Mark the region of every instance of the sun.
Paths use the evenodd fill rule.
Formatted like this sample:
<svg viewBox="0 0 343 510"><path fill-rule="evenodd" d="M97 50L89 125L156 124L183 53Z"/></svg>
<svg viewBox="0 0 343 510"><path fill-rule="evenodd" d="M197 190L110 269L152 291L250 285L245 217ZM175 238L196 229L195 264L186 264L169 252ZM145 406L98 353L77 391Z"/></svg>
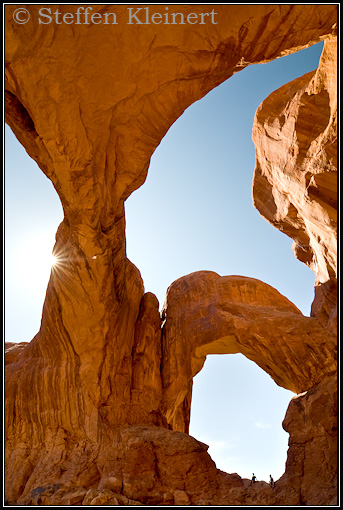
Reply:
<svg viewBox="0 0 343 510"><path fill-rule="evenodd" d="M46 289L52 270L57 269L59 262L59 258L53 253L54 239L50 236L42 235L38 235L27 239L23 239L18 253L17 268L17 278L19 278L22 285L29 288L34 293Z"/></svg>
<svg viewBox="0 0 343 510"><path fill-rule="evenodd" d="M51 266L52 268L57 266L59 263L59 258L55 255L51 254L50 261Z"/></svg>

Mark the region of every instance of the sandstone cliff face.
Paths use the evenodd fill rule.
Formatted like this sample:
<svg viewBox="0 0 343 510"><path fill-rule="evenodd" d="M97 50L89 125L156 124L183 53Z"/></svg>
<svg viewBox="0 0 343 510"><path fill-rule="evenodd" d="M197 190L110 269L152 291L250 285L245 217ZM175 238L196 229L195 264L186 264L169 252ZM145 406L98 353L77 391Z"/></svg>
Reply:
<svg viewBox="0 0 343 510"><path fill-rule="evenodd" d="M278 491L261 482L250 487L250 481L217 470L204 445L187 435L193 376L200 370L206 355L215 352L241 352L258 363L278 384L297 392L308 392L290 410L285 423L291 433L290 452L298 445L297 431L291 426L310 416L304 444L311 437L318 437L316 444L334 451L334 429L325 424L333 422L333 407L326 406L321 417L321 392L333 395L334 343L332 324L334 305L334 273L333 160L335 117L333 39L329 39L319 70L269 97L278 107L260 109L255 122L257 162L254 190L255 202L264 215L303 246L300 258L316 269L320 285L313 318L305 318L288 300L262 282L242 277L220 277L213 272L187 276L170 286L161 320L155 296L145 293L138 269L126 258L124 200L144 182L153 151L172 124L190 104L249 63L265 62L329 37L336 20L335 6L258 5L216 6L218 25L126 26L127 6L116 6L118 24L106 27L99 25L38 24L38 6L30 4L31 22L19 25L11 19L16 6L8 5L5 10L6 30L6 120L28 152L52 182L62 202L65 217L58 230L54 251L59 260L50 277L39 333L22 352L10 358L6 371L6 495L10 503L43 504L207 504L311 504L332 502L335 494L333 456L325 459L330 469L319 470L320 459L308 447L302 461L295 463L290 460ZM281 114L287 127L281 146L265 144L265 125L279 126ZM177 6L177 13L203 12L203 6ZM295 194L294 204L285 206L275 195ZM308 109L317 122L315 133L308 132ZM284 181L300 182L297 194L284 186ZM286 179L275 155L288 162ZM76 12L76 6L61 5L60 13ZM93 12L106 13L112 7L96 5ZM294 146L294 159L287 157L291 139ZM317 493L309 487L320 476ZM276 332L276 345L270 335L270 323ZM288 125L284 96L291 112ZM300 196L306 188L305 203Z"/></svg>
<svg viewBox="0 0 343 510"><path fill-rule="evenodd" d="M292 487L300 499L299 503L303 505L311 505L315 500L317 505L336 504L337 478L337 378L333 376L325 379L318 385L292 399L286 414L283 424L284 429L290 434L289 445L285 474L278 482L279 487ZM302 473L301 477L296 475Z"/></svg>
<svg viewBox="0 0 343 510"><path fill-rule="evenodd" d="M253 131L253 139L256 145L256 165L253 186L254 204L263 216L275 227L294 239L293 249L296 257L310 267L316 273L316 298L313 304L312 314L334 329L336 328L337 235L337 56L337 41L335 36L326 40L318 69L295 80L269 96L262 104L256 113Z"/></svg>

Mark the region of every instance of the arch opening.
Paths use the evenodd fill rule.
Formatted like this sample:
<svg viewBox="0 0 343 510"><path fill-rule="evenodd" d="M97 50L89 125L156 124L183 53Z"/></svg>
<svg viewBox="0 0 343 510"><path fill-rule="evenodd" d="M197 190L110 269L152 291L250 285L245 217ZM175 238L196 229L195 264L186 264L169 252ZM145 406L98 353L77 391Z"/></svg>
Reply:
<svg viewBox="0 0 343 510"><path fill-rule="evenodd" d="M243 478L251 479L253 472L259 481L263 480L269 483L269 474L276 481L284 474L288 445L288 434L283 429L281 425L289 403L294 393L276 385L269 375L242 354L232 354L228 355L209 355L201 371L194 377L193 382L190 424L190 435L210 446L208 452L218 469L230 473L236 473Z"/></svg>
<svg viewBox="0 0 343 510"><path fill-rule="evenodd" d="M189 107L170 129L153 155L145 184L131 195L125 205L128 258L140 269L145 285L145 290L154 292L163 305L166 290L172 282L187 274L204 270L214 271L221 275L242 275L258 279L272 286L298 307L304 315L309 316L314 294L315 276L311 270L295 258L291 248L292 240L267 223L252 205L251 188L255 163L255 149L251 139L251 131L256 110L266 97L286 83L317 68L323 45L319 43L307 49L262 65L253 65L236 74ZM219 468L230 473L237 472L240 476L250 478L253 471L259 480L269 481L270 473L276 481L284 472L287 450L288 435L281 426L289 402L294 393L276 385L269 375L241 354L228 356L208 356L204 367L194 380L190 426L190 434L207 444L211 443L209 452ZM261 398L273 416L268 421L256 414L244 436L240 436L242 451L232 440L226 430L220 437L212 436L213 424L202 431L203 418L195 403L202 400L198 379L204 379L204 387L212 385L209 365L225 358L239 362L251 388L239 399L245 406L251 396L256 402L256 386L268 384ZM237 461L226 463L222 458L226 451L229 460L234 448ZM259 467L259 460L263 455L270 463ZM205 415L212 415L204 404ZM221 403L211 404L221 409ZM216 368L212 368L217 379Z"/></svg>
<svg viewBox="0 0 343 510"><path fill-rule="evenodd" d="M314 296L314 272L294 258L292 240L265 221L253 205L251 193L255 163L255 148L250 136L256 109L266 97L286 83L317 68L323 45L319 43L311 47L265 64L252 65L237 73L189 107L171 127L152 156L147 179L143 186L134 192L125 202L127 251L129 259L140 269L147 291L152 291L163 304L166 290L172 282L189 273L204 270L214 271L221 275L237 274L258 279L275 288L293 302L308 317Z"/></svg>

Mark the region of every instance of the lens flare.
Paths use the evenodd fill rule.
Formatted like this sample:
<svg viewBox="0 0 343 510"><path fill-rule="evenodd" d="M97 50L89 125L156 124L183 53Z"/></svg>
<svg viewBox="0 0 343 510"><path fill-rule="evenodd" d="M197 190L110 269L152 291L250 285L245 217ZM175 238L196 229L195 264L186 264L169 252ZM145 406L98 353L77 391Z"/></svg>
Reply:
<svg viewBox="0 0 343 510"><path fill-rule="evenodd" d="M59 258L55 255L51 255L51 261L50 259L51 265L52 268L57 266L59 262Z"/></svg>

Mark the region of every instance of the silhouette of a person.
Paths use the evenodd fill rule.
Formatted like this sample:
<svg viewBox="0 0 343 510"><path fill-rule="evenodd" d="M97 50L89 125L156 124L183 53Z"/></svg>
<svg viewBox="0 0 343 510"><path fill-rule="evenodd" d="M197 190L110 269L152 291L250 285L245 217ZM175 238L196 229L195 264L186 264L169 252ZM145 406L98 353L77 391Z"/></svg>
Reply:
<svg viewBox="0 0 343 510"><path fill-rule="evenodd" d="M254 473L252 473L253 477L252 475L252 482L255 483L256 481L256 475L255 477Z"/></svg>
<svg viewBox="0 0 343 510"><path fill-rule="evenodd" d="M271 487L273 488L275 485L274 481L271 475L270 476L270 481L269 482Z"/></svg>

